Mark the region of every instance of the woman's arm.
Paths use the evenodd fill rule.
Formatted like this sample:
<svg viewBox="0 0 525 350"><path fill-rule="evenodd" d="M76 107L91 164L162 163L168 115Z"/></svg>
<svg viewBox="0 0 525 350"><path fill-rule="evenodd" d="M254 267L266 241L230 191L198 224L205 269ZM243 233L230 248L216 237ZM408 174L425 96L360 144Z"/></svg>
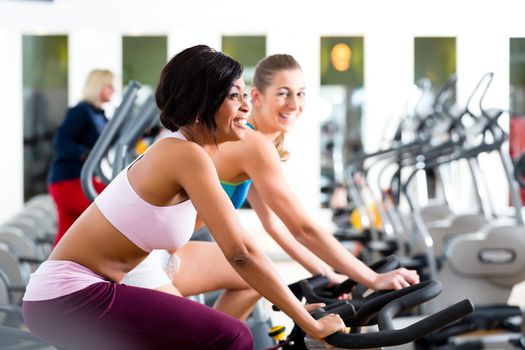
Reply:
<svg viewBox="0 0 525 350"><path fill-rule="evenodd" d="M260 198L282 221L299 242L336 270L346 275L357 282L374 289L398 289L420 281L416 272L404 269L400 269L384 274L379 275L373 271L349 252L330 234L324 231L310 219L288 185L283 175L278 154L274 146L260 135L253 135L248 139L244 140L244 170L253 181Z"/></svg>
<svg viewBox="0 0 525 350"><path fill-rule="evenodd" d="M213 164L205 152L196 145L192 147L190 146L177 158L177 164L184 164L184 167L172 167L175 176L174 181L182 186L191 199L200 216L204 221L227 259L244 280L259 293L276 305L295 321L302 329L315 338L322 338L341 329L344 325L341 319L334 315L319 321L314 320L295 297L289 289L280 279L277 272L269 260L256 245L249 235L243 230L234 208L227 196L219 184L219 180Z"/></svg>
<svg viewBox="0 0 525 350"><path fill-rule="evenodd" d="M89 148L84 145L80 144L77 140L80 135L85 132L89 114L84 105L77 105L67 112L63 122L56 131L55 146L57 155L65 158L76 159L82 159L86 158L89 151Z"/></svg>
<svg viewBox="0 0 525 350"><path fill-rule="evenodd" d="M251 185L248 195L248 201L257 214L265 230L279 245L292 259L298 262L308 271L313 275L321 274L327 276L331 282L335 284L340 283L345 279L344 276L336 274L330 266L320 259L297 240L282 222L262 200L259 195L255 185Z"/></svg>

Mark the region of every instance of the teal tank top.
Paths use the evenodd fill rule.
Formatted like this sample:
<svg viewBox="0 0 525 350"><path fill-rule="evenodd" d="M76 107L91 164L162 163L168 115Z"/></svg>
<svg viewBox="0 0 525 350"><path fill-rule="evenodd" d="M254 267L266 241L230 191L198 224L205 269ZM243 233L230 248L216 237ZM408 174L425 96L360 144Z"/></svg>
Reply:
<svg viewBox="0 0 525 350"><path fill-rule="evenodd" d="M248 180L236 183L227 182L222 180L220 180L221 185L229 197L233 204L236 209L239 209L244 203L247 197L248 193L252 180L248 178ZM251 124L247 123L247 126L254 130L255 129Z"/></svg>

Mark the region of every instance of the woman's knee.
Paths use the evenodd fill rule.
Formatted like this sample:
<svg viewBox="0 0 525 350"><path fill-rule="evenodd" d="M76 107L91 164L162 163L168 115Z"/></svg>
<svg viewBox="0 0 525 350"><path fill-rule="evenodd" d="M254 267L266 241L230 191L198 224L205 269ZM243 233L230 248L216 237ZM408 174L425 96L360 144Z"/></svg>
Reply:
<svg viewBox="0 0 525 350"><path fill-rule="evenodd" d="M250 330L244 323L229 316L227 316L221 320L220 323L215 325L215 334L209 336L210 344L214 346L213 350L220 348L230 350L253 350L253 337Z"/></svg>
<svg viewBox="0 0 525 350"><path fill-rule="evenodd" d="M253 338L252 334L250 330L245 323L238 322L234 334L234 340L230 349L233 350L253 350Z"/></svg>

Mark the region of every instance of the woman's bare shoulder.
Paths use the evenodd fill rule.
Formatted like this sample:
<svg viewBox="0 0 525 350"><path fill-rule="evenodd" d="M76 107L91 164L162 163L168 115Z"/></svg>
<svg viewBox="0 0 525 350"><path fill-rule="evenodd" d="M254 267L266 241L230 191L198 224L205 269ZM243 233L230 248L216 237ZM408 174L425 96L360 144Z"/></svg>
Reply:
<svg viewBox="0 0 525 350"><path fill-rule="evenodd" d="M173 138L166 138L158 141L148 149L145 155L145 159L148 164L150 169L154 168L158 171L170 176L180 177L192 172L207 169L213 166L210 158L203 148L196 143Z"/></svg>
<svg viewBox="0 0 525 350"><path fill-rule="evenodd" d="M260 132L258 131L250 130L250 132L246 133L246 137L241 141L243 149L253 157L263 157L265 158L271 155L273 156L278 155L275 146L270 139Z"/></svg>
<svg viewBox="0 0 525 350"><path fill-rule="evenodd" d="M206 157L207 155L203 148L197 144L193 142L178 139L174 138L165 138L156 142L148 151L153 153L157 156L165 156L170 158L168 159L173 159L172 157L180 158L186 160L196 158Z"/></svg>

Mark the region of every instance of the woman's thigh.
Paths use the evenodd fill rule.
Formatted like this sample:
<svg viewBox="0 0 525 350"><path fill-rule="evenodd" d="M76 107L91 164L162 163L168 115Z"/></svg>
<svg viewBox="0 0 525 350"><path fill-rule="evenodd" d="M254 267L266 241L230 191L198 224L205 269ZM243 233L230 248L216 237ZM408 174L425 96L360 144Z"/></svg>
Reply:
<svg viewBox="0 0 525 350"><path fill-rule="evenodd" d="M193 301L158 291L115 284L104 283L97 286L89 287L82 291L55 300L24 303L24 314L30 321L30 328L43 338L59 346L74 349L165 349L175 348L188 349L233 349L237 350L252 349L252 339L250 331L238 320Z"/></svg>
<svg viewBox="0 0 525 350"><path fill-rule="evenodd" d="M188 299L153 290L124 286L120 285L111 307L101 320L105 328L111 333L117 330L123 330L128 343L145 343L144 348L151 348L166 349L170 348L191 349L252 349L252 338L250 332L243 323L234 318Z"/></svg>
<svg viewBox="0 0 525 350"><path fill-rule="evenodd" d="M249 288L248 284L242 279L227 260L217 244L213 242L198 242L190 241L174 254L180 258L180 266L178 271L173 278L173 283L182 294L186 296L198 294L221 289L244 289Z"/></svg>

